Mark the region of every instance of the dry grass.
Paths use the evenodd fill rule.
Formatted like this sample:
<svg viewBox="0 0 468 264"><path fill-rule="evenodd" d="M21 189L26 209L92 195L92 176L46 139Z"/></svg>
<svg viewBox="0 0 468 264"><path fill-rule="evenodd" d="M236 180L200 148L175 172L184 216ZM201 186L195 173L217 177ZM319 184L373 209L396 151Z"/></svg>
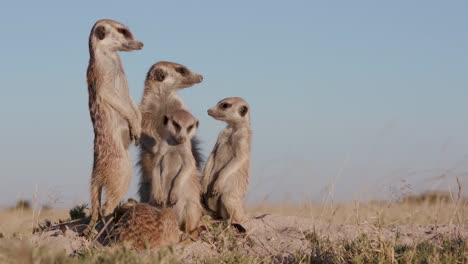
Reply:
<svg viewBox="0 0 468 264"><path fill-rule="evenodd" d="M468 225L468 200L464 199L460 200L459 205L454 201L445 193L440 194L439 198L435 198L435 193L431 193L427 196L424 194L406 197L400 201L395 202L381 201L345 203L329 204L320 204L306 203L299 205L271 205L265 204L248 206L249 213L261 214L266 213L288 216L295 216L311 218L319 222L326 222L332 224L377 224L385 226L393 226L409 224L414 224L425 225L432 224L436 225L454 223L452 224Z"/></svg>
<svg viewBox="0 0 468 264"><path fill-rule="evenodd" d="M385 236L385 228L404 226L431 225L435 226L450 225L460 230L465 230L468 223L467 200L460 196L447 193L428 193L419 195L404 197L398 201L389 202L383 201L376 201L364 203L358 202L342 204L319 204L305 203L301 205L253 205L248 208L251 215L258 216L264 214L302 217L311 219L314 223L332 226L346 225L361 232L355 237L335 239L325 232L312 230L303 233L304 249L287 255L257 255L248 253L245 249L251 247L251 238L241 236L226 225L208 225L207 233L199 240L213 251L214 255L194 257L192 261L202 263L383 263L468 263L468 246L466 242L466 234L420 241L413 244L404 243L398 236ZM172 263L183 261L177 252L170 248L157 251L138 252L123 246L86 248L71 256L66 256L63 251L52 248L31 245L32 230L46 219L54 221L70 218L69 210L43 210L27 209L23 207L18 209L6 209L0 211L0 263ZM367 230L373 230L372 235Z"/></svg>

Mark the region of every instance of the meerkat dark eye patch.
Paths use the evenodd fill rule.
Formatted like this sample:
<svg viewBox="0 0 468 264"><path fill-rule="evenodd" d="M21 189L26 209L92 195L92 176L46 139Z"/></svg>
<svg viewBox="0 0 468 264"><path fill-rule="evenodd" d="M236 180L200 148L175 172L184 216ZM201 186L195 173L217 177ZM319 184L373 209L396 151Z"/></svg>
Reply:
<svg viewBox="0 0 468 264"><path fill-rule="evenodd" d="M248 107L247 106L243 106L240 108L240 112L239 110L241 117L242 115L242 117L246 115L248 111Z"/></svg>
<svg viewBox="0 0 468 264"><path fill-rule="evenodd" d="M232 106L230 105L232 104L226 103L222 103L220 106L221 109L227 109Z"/></svg>
<svg viewBox="0 0 468 264"><path fill-rule="evenodd" d="M174 121L172 122L174 127L175 127L177 131L180 131L181 127L177 122Z"/></svg>
<svg viewBox="0 0 468 264"><path fill-rule="evenodd" d="M130 38L131 36L131 35L130 31L124 28L119 28L118 31L120 33L123 35L124 35L125 38Z"/></svg>
<svg viewBox="0 0 468 264"><path fill-rule="evenodd" d="M106 34L106 28L105 30L104 26L98 26L94 31L95 36L100 40L103 40L105 38Z"/></svg>
<svg viewBox="0 0 468 264"><path fill-rule="evenodd" d="M183 77L184 76L188 73L188 70L186 68L182 67L177 67L175 68L176 72L180 73Z"/></svg>
<svg viewBox="0 0 468 264"><path fill-rule="evenodd" d="M192 125L188 127L187 130L189 132L193 129L194 125Z"/></svg>
<svg viewBox="0 0 468 264"><path fill-rule="evenodd" d="M151 79L159 81L164 81L165 77L166 77L166 73L160 68L156 68L153 73L153 75Z"/></svg>
<svg viewBox="0 0 468 264"><path fill-rule="evenodd" d="M167 115L165 115L163 120L163 124L166 125L167 125L169 120Z"/></svg>

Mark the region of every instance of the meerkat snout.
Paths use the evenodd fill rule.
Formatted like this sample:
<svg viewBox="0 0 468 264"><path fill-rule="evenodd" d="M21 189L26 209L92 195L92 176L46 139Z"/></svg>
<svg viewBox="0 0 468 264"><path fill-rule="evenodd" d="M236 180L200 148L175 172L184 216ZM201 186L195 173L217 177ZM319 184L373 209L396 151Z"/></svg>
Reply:
<svg viewBox="0 0 468 264"><path fill-rule="evenodd" d="M130 41L125 44L126 47L130 50L140 50L142 49L144 45L141 41L136 40L134 41Z"/></svg>
<svg viewBox="0 0 468 264"><path fill-rule="evenodd" d="M208 109L207 111L208 115L209 115L213 117L215 116L213 116L214 114L214 110L212 109Z"/></svg>

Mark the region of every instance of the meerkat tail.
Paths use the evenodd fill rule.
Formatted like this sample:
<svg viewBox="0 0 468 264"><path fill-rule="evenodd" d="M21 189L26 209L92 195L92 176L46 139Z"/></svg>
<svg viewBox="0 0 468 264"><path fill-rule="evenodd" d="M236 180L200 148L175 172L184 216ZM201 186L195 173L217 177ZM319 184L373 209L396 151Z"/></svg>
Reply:
<svg viewBox="0 0 468 264"><path fill-rule="evenodd" d="M191 141L192 147L192 153L195 159L197 169L200 171L204 170L203 169L203 165L205 161L205 158L202 153L201 142L197 137L196 135Z"/></svg>

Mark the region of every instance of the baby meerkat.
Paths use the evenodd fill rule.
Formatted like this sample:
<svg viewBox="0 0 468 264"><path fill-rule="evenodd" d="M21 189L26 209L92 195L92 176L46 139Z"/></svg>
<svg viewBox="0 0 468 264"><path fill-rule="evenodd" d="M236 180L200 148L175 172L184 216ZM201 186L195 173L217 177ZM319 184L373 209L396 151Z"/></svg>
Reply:
<svg viewBox="0 0 468 264"><path fill-rule="evenodd" d="M228 125L220 134L212 152L208 159L204 171L202 181L202 190L204 203L208 210L217 217L236 223L241 223L246 220L243 204L243 200L247 191L250 161L251 135L249 106L247 102L241 98L237 97L230 97L222 100L214 107L208 110L208 114L217 120L225 121Z"/></svg>
<svg viewBox="0 0 468 264"><path fill-rule="evenodd" d="M164 129L163 119L165 115L180 109L186 109L182 99L177 93L177 91L190 87L203 81L203 76L190 70L184 65L172 62L161 61L153 65L150 69L147 74L143 96L141 101L140 108L142 115L142 134L140 148L139 165L141 172L138 194L139 192L140 202L148 202L150 198L150 194L153 176L152 175L155 163L154 158L161 140ZM192 140L192 152L196 161L197 167L201 170L201 165L202 156L198 148L198 141L195 136Z"/></svg>
<svg viewBox="0 0 468 264"><path fill-rule="evenodd" d="M191 140L195 135L199 123L192 114L184 110L176 110L175 112L165 115L163 120L164 128L162 141L157 145L159 145L155 159L150 200L150 204L166 207L173 207L179 223L180 229L187 233L194 231L198 226L199 221L202 215L202 208L200 199L201 193L199 174L192 151Z"/></svg>
<svg viewBox="0 0 468 264"><path fill-rule="evenodd" d="M121 243L125 242L130 243L133 248L141 249L174 245L179 242L179 228L176 216L172 209L166 208L160 209L144 203L137 203L136 201L129 199L129 201L116 210L116 214L119 219L117 221L111 235L114 242Z"/></svg>

